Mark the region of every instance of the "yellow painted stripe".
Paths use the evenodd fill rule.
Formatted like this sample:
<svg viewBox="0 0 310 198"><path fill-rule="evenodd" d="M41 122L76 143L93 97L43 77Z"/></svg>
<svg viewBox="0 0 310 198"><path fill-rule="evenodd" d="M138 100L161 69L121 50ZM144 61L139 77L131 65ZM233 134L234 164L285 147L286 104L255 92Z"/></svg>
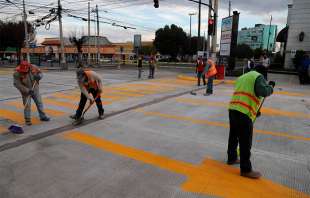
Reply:
<svg viewBox="0 0 310 198"><path fill-rule="evenodd" d="M8 131L7 128L1 125L0 126L0 134L4 133L4 132Z"/></svg>
<svg viewBox="0 0 310 198"><path fill-rule="evenodd" d="M297 118L310 119L310 114L308 114L300 112L296 112L288 111L272 108L267 107L263 107L261 110L262 113L266 115L278 116L289 117ZM193 105L198 106L204 105L218 107L223 107L228 108L228 102L220 102L208 101L204 99L200 99L184 98L176 98L176 101L180 103Z"/></svg>
<svg viewBox="0 0 310 198"><path fill-rule="evenodd" d="M113 89L120 91L125 91L131 93L145 94L143 95L148 94L153 94L157 92L152 91L148 91L144 90L146 91L135 90L130 88L120 87L114 87Z"/></svg>
<svg viewBox="0 0 310 198"><path fill-rule="evenodd" d="M175 88L164 86L155 85L149 84L129 84L126 86L131 87L135 87L147 89L157 91L168 91L175 90Z"/></svg>
<svg viewBox="0 0 310 198"><path fill-rule="evenodd" d="M205 120L198 119L192 118L194 117L181 116L169 114L166 114L158 112L148 112L141 109L139 109L135 111L138 112L145 114L143 115L146 115L160 117L161 117L174 120L183 121L187 121L196 124L207 125L220 127L229 128L229 124L221 122ZM283 132L276 132L264 130L254 129L255 134L256 133L278 137L282 137L294 140L303 141L310 141L310 137L299 136L291 135L287 133Z"/></svg>
<svg viewBox="0 0 310 198"><path fill-rule="evenodd" d="M59 101L54 99L44 98L44 104L52 105L57 106L63 107L71 109L73 109L77 108L78 104L75 104L67 102Z"/></svg>
<svg viewBox="0 0 310 198"><path fill-rule="evenodd" d="M292 92L282 91L276 91L272 94L282 95L293 96L305 96L305 94L296 92Z"/></svg>
<svg viewBox="0 0 310 198"><path fill-rule="evenodd" d="M23 123L24 125L24 117L23 113L17 113L17 112L5 109L0 109L0 117L3 118L10 120L14 122L22 125ZM36 118L32 118L32 122L33 124L37 124L41 122Z"/></svg>
<svg viewBox="0 0 310 198"><path fill-rule="evenodd" d="M80 93L73 93L69 94L61 93L56 93L52 95L54 96L54 97L62 99L65 99L76 102L76 103L79 102L80 98ZM104 105L108 105L112 103L111 101L107 101L104 99L107 99L102 97L101 100L102 98L102 104ZM105 94L100 95L102 96ZM115 101L117 100L112 100Z"/></svg>
<svg viewBox="0 0 310 198"><path fill-rule="evenodd" d="M104 89L103 94L116 95L118 95L130 97L141 97L145 96L144 94L140 94L127 92L115 90L114 91L112 90L105 90Z"/></svg>
<svg viewBox="0 0 310 198"><path fill-rule="evenodd" d="M57 117L58 116L62 116L66 114L65 112L57 110L49 109L44 109L45 112L49 115ZM9 101L11 102L6 102L5 104L16 107L16 108L20 109L24 109L24 106L21 101ZM33 105L32 103L31 108L32 111L36 111L37 110L34 103Z"/></svg>
<svg viewBox="0 0 310 198"><path fill-rule="evenodd" d="M138 149L112 142L108 140L76 131L72 131L63 135L66 139L88 145L94 148L132 159L147 164L175 173L183 175L187 178L186 182L181 185L182 190L201 194L219 197L231 197L246 198L251 197L256 198L258 197L263 198L288 197L309 198L309 195L279 184L267 179L252 180L245 178L239 176L239 169L231 166L226 165L211 159L204 160L203 163L198 165L185 162Z"/></svg>

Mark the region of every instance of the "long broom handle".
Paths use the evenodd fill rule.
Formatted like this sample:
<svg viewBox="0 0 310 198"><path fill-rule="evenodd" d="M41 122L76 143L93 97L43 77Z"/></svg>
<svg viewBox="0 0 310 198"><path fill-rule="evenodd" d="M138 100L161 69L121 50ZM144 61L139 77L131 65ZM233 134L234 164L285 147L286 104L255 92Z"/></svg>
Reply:
<svg viewBox="0 0 310 198"><path fill-rule="evenodd" d="M31 98L31 96L30 94L27 98L26 102L24 106L25 106L25 109L29 104L29 102ZM35 85L36 87L37 82L36 80L33 85L31 90L34 90Z"/></svg>
<svg viewBox="0 0 310 198"><path fill-rule="evenodd" d="M82 117L84 116L84 115L90 108L95 102L98 97L99 99L100 94L98 94L95 98L93 103L90 103L86 109L84 111Z"/></svg>

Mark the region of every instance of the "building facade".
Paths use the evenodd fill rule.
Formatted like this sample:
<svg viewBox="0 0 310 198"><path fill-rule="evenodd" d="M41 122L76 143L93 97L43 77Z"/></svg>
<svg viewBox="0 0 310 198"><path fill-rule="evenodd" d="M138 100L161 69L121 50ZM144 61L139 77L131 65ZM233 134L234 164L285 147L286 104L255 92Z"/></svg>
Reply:
<svg viewBox="0 0 310 198"><path fill-rule="evenodd" d="M251 28L243 28L239 31L238 36L238 42L237 40L238 45L241 44L245 44L249 45L252 49L255 49L260 48L264 50L273 51L275 50L276 37L277 33L277 26L275 25L271 25L256 24L255 27Z"/></svg>
<svg viewBox="0 0 310 198"><path fill-rule="evenodd" d="M310 1L308 0L293 0L293 4L288 5L288 17L287 21L288 25L288 33L287 44L285 52L285 68L289 69L293 69L294 65L292 60L294 57L297 50L302 50L310 54L310 27L309 23L310 19Z"/></svg>

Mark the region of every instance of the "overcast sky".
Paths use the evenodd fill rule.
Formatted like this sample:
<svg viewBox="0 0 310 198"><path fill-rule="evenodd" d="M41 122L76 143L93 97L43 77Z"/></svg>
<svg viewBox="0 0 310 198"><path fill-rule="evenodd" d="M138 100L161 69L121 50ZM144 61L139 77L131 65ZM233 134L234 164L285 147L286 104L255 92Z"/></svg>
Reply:
<svg viewBox="0 0 310 198"><path fill-rule="evenodd" d="M185 0L159 0L160 4L160 8L156 9L153 6L153 0L92 0L91 5L92 9L98 4L101 21L111 22L112 19L117 24L135 27L136 30L125 29L107 24L100 23L100 35L106 36L111 42L116 42L133 41L133 34L142 34L142 40L154 40L155 30L167 24L175 24L182 27L184 31L189 32L189 18L188 13L193 12L198 12L198 5L192 2ZM271 14L273 17L272 24L279 26L279 30L285 26L287 15L287 5L293 0L231 0L233 10L238 10L240 13L239 29L246 27L251 27L258 23L269 24ZM67 16L68 13L78 16L87 17L87 0L61 0L64 9L70 9L68 12L63 14L63 23L64 35L68 36L73 33L79 35L87 35L87 22ZM26 10L33 10L34 15L27 18L31 21L48 14L50 7L57 7L57 0L43 0L38 3L34 0L25 0L26 4ZM19 10L14 5L5 5L3 0L0 0L0 20L20 20ZM52 22L49 31L42 26L37 28L37 38L40 43L44 37L59 37L58 21ZM219 0L219 26L220 28L221 18L228 16L228 0ZM202 34L206 31L207 21L207 7L203 6L202 13ZM197 16L193 16L192 21L192 35L197 35L197 28L198 24ZM12 0L20 9L22 0ZM95 26L93 21L91 24L91 34L94 34ZM37 6L44 6L49 8L40 8ZM208 3L208 0L202 0L203 2ZM92 12L91 17L96 16Z"/></svg>

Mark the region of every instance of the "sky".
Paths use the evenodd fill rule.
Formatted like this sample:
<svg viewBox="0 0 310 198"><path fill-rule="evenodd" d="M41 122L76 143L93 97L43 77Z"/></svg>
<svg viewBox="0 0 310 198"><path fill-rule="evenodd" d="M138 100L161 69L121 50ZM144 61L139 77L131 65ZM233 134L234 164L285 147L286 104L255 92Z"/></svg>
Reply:
<svg viewBox="0 0 310 198"><path fill-rule="evenodd" d="M115 23L119 25L127 26L137 28L135 29L125 29L121 27L113 26L110 24L100 23L100 35L105 36L112 42L120 42L133 41L134 34L142 34L142 41L150 41L154 39L156 30L167 25L175 24L183 28L185 32L189 33L190 26L188 13L198 13L198 4L184 0L159 0L159 8L153 8L153 0L90 0L91 10L98 6L100 21L104 22ZM257 23L269 24L271 14L272 16L272 25L278 25L278 32L286 25L287 13L287 6L293 0L231 0L232 10L236 10L240 12L239 29L246 27L252 27ZM87 18L88 0L61 0L61 4L66 11L63 14L63 29L65 38L71 35L79 36L88 34L88 22L80 19L69 17L68 14L80 17ZM39 4L34 0L25 0L27 11L31 10L34 14L28 16L28 21L32 22L37 19L47 15L52 7L57 7L57 0L41 0ZM16 5L5 3L5 0L0 0L0 20L21 20L22 0L9 0ZM58 21L50 22L50 27L47 31L44 26L36 27L38 44L45 38L59 37L59 25ZM228 5L229 0L219 0L219 13L218 28L221 24L221 19L228 16ZM202 5L202 17L201 36L207 29L207 18L208 8ZM192 17L192 36L197 35L198 23L198 15ZM95 35L95 24L91 21L91 35ZM91 18L94 19L95 13L91 11ZM208 3L208 0L202 0L202 2ZM220 33L219 27L217 32Z"/></svg>

